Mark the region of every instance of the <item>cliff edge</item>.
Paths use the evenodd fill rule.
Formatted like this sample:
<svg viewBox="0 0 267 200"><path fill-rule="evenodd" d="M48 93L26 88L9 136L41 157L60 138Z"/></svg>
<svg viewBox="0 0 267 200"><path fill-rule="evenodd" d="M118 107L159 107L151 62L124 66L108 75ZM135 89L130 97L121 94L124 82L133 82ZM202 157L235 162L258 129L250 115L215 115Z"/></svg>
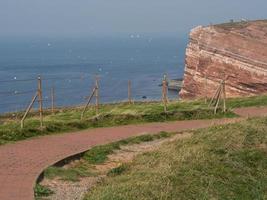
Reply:
<svg viewBox="0 0 267 200"><path fill-rule="evenodd" d="M267 93L267 20L259 20L257 21L251 21L235 22L209 26L205 27L200 26L193 29L190 34L190 41L187 47L186 54L186 61L183 85L179 96L183 99L203 98L204 96L212 97L221 80L225 78L226 80L226 91L227 97L232 97L249 96Z"/></svg>

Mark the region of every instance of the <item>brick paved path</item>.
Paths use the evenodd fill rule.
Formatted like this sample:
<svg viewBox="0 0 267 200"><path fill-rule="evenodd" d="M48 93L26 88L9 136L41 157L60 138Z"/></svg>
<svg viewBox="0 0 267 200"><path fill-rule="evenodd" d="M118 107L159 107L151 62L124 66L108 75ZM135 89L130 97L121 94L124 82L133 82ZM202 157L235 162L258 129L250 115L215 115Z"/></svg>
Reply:
<svg viewBox="0 0 267 200"><path fill-rule="evenodd" d="M188 121L183 121L163 123L155 123L139 125L132 125L117 127L93 129L74 133L68 133L59 135L47 136L31 139L1 146L0 147L0 200L30 200L34 199L33 188L38 177L45 168L69 156L77 154L85 151L96 145L108 143L126 138L132 136L140 135L146 133L156 133L162 131L180 131L208 127L217 124L223 124L243 120L240 118L238 119L196 120ZM243 116L254 116L256 112L257 116L267 113L267 108L249 108L247 109L239 109L235 111Z"/></svg>

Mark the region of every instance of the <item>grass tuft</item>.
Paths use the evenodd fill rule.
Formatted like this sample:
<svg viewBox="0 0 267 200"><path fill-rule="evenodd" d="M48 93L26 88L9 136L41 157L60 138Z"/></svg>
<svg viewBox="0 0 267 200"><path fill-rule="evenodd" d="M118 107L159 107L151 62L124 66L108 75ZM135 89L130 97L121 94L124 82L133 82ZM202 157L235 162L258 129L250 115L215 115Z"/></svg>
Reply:
<svg viewBox="0 0 267 200"><path fill-rule="evenodd" d="M112 143L110 144L99 146L94 147L88 151L84 154L83 159L87 161L91 164L99 164L105 162L107 159L108 155L114 152L114 150L116 150L120 149L120 144L118 143Z"/></svg>
<svg viewBox="0 0 267 200"><path fill-rule="evenodd" d="M49 188L45 186L43 186L39 184L37 184L34 189L34 192L35 196L37 199L43 197L47 197L53 194L54 192Z"/></svg>
<svg viewBox="0 0 267 200"><path fill-rule="evenodd" d="M90 168L85 167L85 165L80 165L72 168L70 168L54 167L55 166L47 168L44 172L44 176L49 179L53 179L57 177L60 177L60 179L66 181L70 181L74 182L79 181L79 178L82 177L91 176L95 174L90 171Z"/></svg>
<svg viewBox="0 0 267 200"><path fill-rule="evenodd" d="M107 175L109 176L113 176L112 177L120 175L126 171L129 167L129 166L125 164L121 164L121 165L117 167L110 170Z"/></svg>

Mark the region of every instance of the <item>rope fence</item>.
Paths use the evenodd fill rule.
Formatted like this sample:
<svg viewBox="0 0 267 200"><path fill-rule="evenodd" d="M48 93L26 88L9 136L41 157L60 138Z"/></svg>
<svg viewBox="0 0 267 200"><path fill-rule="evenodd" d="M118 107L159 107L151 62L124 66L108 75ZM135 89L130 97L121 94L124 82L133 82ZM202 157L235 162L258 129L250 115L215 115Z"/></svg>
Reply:
<svg viewBox="0 0 267 200"><path fill-rule="evenodd" d="M90 74L83 75L66 77L43 77L20 79L15 78L10 80L0 80L0 112L4 113L25 112L21 122L21 127L24 128L24 121L29 113L33 109L38 111L40 115L40 126L42 129L43 123L43 114L44 110L49 109L53 114L56 108L66 107L76 105L83 105L85 113L87 107L91 102L94 97L95 101L96 116L99 112L99 106L100 104L110 103L127 102L131 104L136 101L162 100L165 108L164 110L167 111L166 107L168 96L167 92L168 90L166 82L166 76L162 77L161 82L154 82L154 89L150 91L146 88L149 88L151 83L147 84L142 83L145 87L141 87L140 83L137 81L123 79L113 81L111 86L103 77ZM178 91L174 96L176 100L178 97Z"/></svg>
<svg viewBox="0 0 267 200"><path fill-rule="evenodd" d="M168 103L174 99L178 99L178 91L170 95L171 92L168 89L168 79L166 74L157 82L153 82L153 87L151 90L149 84L140 83L138 80L117 80L110 83L100 76L92 75L87 75L64 77L43 77L39 76L34 79L17 79L0 81L0 113L12 113L18 118L18 112L23 113L23 117L19 115L21 119L21 128L24 128L24 122L28 115L33 109L39 113L40 124L40 128L43 128L43 113L48 111L54 114L56 109L70 107L78 106L83 108L81 114L81 121L90 104L94 105L96 117L99 113L100 104L113 103L117 103L122 102L132 104L137 101L162 101L165 114L168 110ZM221 101L223 104L223 112L226 112L226 92L225 88L227 77L224 77L220 82L208 107L214 107L214 114L216 114ZM205 91L207 91L207 76L205 76ZM205 93L205 101L207 104L207 96Z"/></svg>

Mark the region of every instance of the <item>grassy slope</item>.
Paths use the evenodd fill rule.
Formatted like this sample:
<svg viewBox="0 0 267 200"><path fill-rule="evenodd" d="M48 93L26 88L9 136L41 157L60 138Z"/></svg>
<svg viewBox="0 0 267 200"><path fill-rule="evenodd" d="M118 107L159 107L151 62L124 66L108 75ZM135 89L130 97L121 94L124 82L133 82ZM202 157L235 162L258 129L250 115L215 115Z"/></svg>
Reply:
<svg viewBox="0 0 267 200"><path fill-rule="evenodd" d="M108 178L87 195L86 200L97 199L109 200L136 199L238 199L242 200L251 199L267 199L267 118L253 119L240 123L229 125L215 127L196 131L192 138L176 141L162 146L160 150L142 155L137 157L131 165L120 175Z"/></svg>
<svg viewBox="0 0 267 200"><path fill-rule="evenodd" d="M227 104L229 109L234 108L246 107L257 106L267 106L267 95L261 95L263 96L258 96L242 98L238 98L228 99Z"/></svg>
<svg viewBox="0 0 267 200"><path fill-rule="evenodd" d="M81 108L77 108L61 110L54 115L47 113L44 119L45 128L42 130L39 129L39 121L37 116L33 114L26 120L24 129L20 129L20 125L19 121L13 120L8 116L4 116L0 117L0 122L2 121L0 128L0 144L21 140L36 136L58 133L62 132L75 131L83 129L99 127L104 127L121 125L142 123L151 122L160 122L177 120L196 119L203 119L227 117L233 117L234 115L230 112L225 114L219 113L214 116L212 109L207 108L207 105L200 101L195 101L191 102L171 102L168 108L168 113L164 113L163 105L159 102L141 103L137 103L133 105L125 104L126 103L105 105L101 106L100 111L101 114L96 118L94 108L89 109L82 121L80 120Z"/></svg>

